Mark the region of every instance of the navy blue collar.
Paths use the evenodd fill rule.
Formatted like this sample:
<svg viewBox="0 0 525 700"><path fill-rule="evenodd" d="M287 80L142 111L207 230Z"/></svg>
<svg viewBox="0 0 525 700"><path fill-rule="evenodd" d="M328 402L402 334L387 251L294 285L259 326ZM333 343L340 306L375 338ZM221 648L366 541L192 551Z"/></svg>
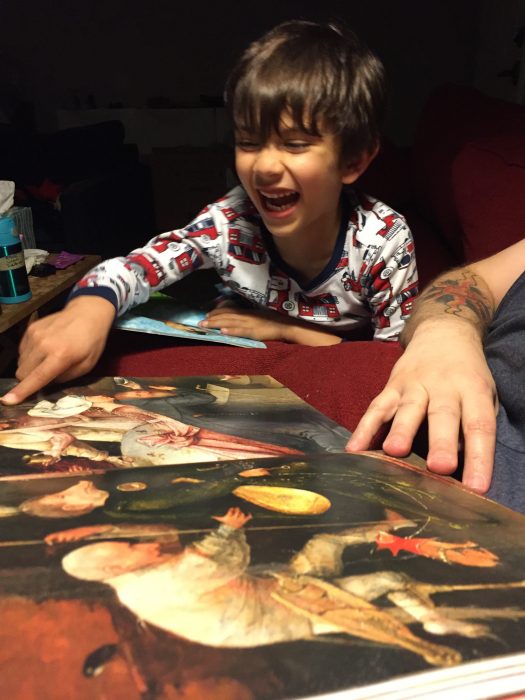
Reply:
<svg viewBox="0 0 525 700"><path fill-rule="evenodd" d="M330 259L322 271L313 279L306 284L299 283L295 276L297 272L283 260L276 247L273 237L261 221L261 232L269 257L278 269L297 282L297 283L305 292L314 289L332 276L341 259L346 238L353 197L350 193L343 191L341 198L341 220L339 230L333 252Z"/></svg>

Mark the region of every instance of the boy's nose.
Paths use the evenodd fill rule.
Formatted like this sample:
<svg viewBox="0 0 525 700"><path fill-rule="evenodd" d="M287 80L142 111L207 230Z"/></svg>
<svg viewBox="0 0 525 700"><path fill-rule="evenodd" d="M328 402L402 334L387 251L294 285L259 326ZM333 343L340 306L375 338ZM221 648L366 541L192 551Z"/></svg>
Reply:
<svg viewBox="0 0 525 700"><path fill-rule="evenodd" d="M282 172L283 166L278 149L270 147L263 147L258 154L254 166L254 170L256 177L260 180L271 180L279 176Z"/></svg>

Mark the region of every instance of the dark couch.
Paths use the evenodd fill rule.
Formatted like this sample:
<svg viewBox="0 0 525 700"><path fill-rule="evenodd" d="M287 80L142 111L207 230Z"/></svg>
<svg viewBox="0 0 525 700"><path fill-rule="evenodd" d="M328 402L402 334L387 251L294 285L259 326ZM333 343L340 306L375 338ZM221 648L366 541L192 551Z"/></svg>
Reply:
<svg viewBox="0 0 525 700"><path fill-rule="evenodd" d="M414 234L420 277L424 284L437 274L453 265L475 260L497 251L522 237L525 215L525 108L488 97L474 90L446 85L431 95L420 116L414 148L402 150L387 145L362 182L363 188L386 201L406 215ZM371 399L382 388L401 350L397 343L353 342L325 348L313 348L269 341L267 349L255 350L201 343L178 343L157 337L114 331L95 372L100 375L113 374L144 376L231 374L270 374L329 416L352 430Z"/></svg>
<svg viewBox="0 0 525 700"><path fill-rule="evenodd" d="M16 204L31 207L37 246L55 252L64 249L70 252L98 254L107 257L123 254L144 242L154 232L155 222L150 172L148 167L140 162L136 147L124 143L124 126L116 120L102 123L44 134L38 134L11 127L0 127L0 180L14 180L16 187Z"/></svg>

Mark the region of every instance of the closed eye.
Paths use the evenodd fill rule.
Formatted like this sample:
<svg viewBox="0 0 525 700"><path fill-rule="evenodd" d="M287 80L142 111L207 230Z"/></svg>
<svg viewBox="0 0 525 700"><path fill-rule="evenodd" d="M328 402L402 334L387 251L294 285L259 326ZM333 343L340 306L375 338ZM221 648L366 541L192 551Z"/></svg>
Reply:
<svg viewBox="0 0 525 700"><path fill-rule="evenodd" d="M294 140L289 141L284 141L284 147L288 150L294 152L302 151L306 150L310 147L310 143L306 141Z"/></svg>
<svg viewBox="0 0 525 700"><path fill-rule="evenodd" d="M259 142L253 139L238 138L235 142L235 147L243 151L255 151L260 149L261 145Z"/></svg>

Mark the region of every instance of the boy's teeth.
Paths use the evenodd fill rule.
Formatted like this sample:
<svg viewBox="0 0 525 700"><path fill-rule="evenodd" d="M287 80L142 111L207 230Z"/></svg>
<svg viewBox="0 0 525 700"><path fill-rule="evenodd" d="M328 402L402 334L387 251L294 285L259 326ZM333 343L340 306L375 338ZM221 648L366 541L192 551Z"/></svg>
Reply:
<svg viewBox="0 0 525 700"><path fill-rule="evenodd" d="M269 193L262 191L260 193L264 204L267 209L273 211L280 211L285 209L296 202L299 195L296 191L291 191L284 193Z"/></svg>

